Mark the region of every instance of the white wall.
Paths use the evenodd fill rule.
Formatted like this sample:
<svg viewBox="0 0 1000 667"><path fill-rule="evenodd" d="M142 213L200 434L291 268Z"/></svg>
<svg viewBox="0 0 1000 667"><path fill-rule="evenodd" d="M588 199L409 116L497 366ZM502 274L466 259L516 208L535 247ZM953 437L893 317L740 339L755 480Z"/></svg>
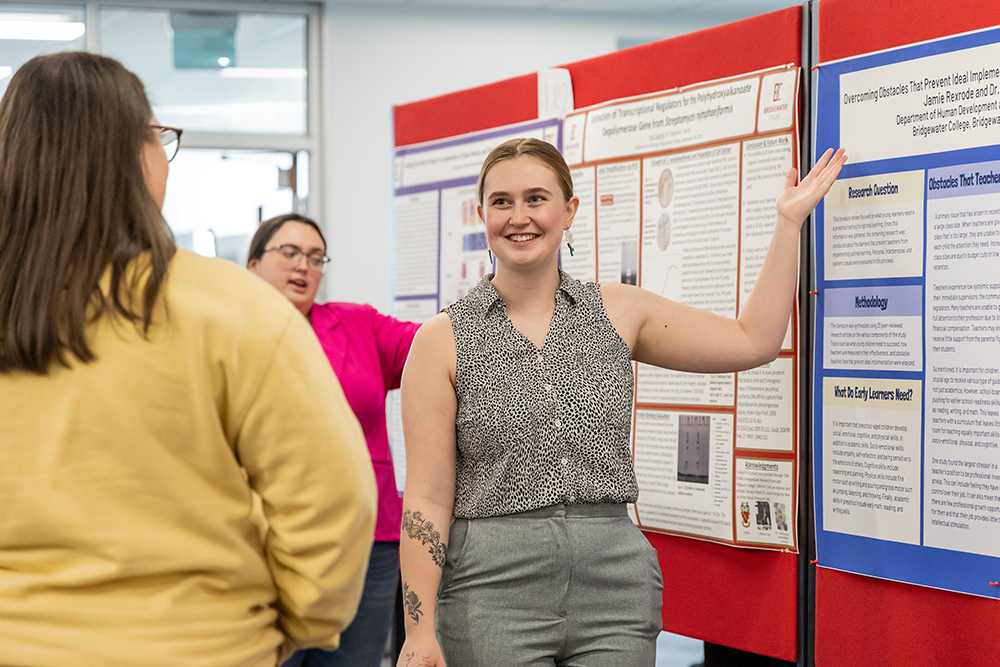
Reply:
<svg viewBox="0 0 1000 667"><path fill-rule="evenodd" d="M537 10L454 9L448 11L397 7L380 9L326 5L324 23L324 140L325 222L332 265L325 276L326 299L369 303L387 313L391 302L390 271L392 106L432 97L615 51L619 38L662 39L705 27L600 15L576 16Z"/></svg>

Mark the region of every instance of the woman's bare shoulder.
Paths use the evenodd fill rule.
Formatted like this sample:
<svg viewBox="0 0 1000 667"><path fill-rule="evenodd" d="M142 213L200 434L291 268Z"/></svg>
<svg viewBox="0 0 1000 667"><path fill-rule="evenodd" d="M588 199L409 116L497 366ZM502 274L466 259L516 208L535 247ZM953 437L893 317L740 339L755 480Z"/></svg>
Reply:
<svg viewBox="0 0 1000 667"><path fill-rule="evenodd" d="M417 330L408 357L407 366L410 370L419 368L421 372L436 375L438 370L447 371L448 378L454 378L457 361L457 351L451 321L448 315L442 312L428 320Z"/></svg>
<svg viewBox="0 0 1000 667"><path fill-rule="evenodd" d="M451 320L447 313L441 312L425 322L421 325L416 334L414 341L415 346L419 340L422 345L439 345L447 341L453 341L453 332Z"/></svg>

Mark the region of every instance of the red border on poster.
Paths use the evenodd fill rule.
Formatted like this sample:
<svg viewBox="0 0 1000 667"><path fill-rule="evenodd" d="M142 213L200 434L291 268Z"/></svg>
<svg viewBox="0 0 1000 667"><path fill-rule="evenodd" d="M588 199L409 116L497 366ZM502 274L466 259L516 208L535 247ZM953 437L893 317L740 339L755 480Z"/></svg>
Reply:
<svg viewBox="0 0 1000 667"><path fill-rule="evenodd" d="M650 543L657 549L664 578L664 630L793 662L797 655L797 554L776 551L750 550L648 532ZM571 72L576 109L619 98L645 94L789 64L801 65L802 8L794 7L745 20L563 66ZM537 119L537 77L531 74L393 108L395 146L399 147Z"/></svg>

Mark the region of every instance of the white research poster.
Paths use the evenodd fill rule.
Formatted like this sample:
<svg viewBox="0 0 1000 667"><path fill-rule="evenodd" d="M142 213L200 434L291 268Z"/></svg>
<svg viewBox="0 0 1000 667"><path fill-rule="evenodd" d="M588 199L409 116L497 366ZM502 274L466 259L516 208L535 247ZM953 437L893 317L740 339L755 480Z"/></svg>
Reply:
<svg viewBox="0 0 1000 667"><path fill-rule="evenodd" d="M668 298L733 318L754 287L776 221L775 198L797 155L798 68L781 67L629 99L613 100L569 114L563 125L563 148L582 202L574 225L575 253L562 255L563 268L581 280L630 283ZM634 515L641 528L748 547L796 549L798 458L798 352L791 322L781 355L773 363L742 373L709 375L673 372L642 364L636 366L636 406L633 422L633 453L640 492Z"/></svg>

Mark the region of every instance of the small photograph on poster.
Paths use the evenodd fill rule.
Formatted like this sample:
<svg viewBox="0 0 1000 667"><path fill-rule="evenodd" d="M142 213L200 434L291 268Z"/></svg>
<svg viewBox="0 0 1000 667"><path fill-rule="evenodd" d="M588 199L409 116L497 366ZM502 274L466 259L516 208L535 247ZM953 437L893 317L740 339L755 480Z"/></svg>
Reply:
<svg viewBox="0 0 1000 667"><path fill-rule="evenodd" d="M685 482L701 484L709 484L709 467L711 416L707 415L681 415L679 419L678 438L678 463L677 478L679 482Z"/></svg>
<svg viewBox="0 0 1000 667"><path fill-rule="evenodd" d="M756 520L755 522L758 530L762 532L766 532L771 530L771 517L770 504L764 500L759 500L755 502L756 508Z"/></svg>
<svg viewBox="0 0 1000 667"><path fill-rule="evenodd" d="M657 190L659 203L662 208L667 209L673 198L674 186L674 178L673 171L669 168L664 168L661 172L659 177ZM669 241L669 233L662 244L665 247ZM660 241L660 237L658 235L658 245Z"/></svg>
<svg viewBox="0 0 1000 667"><path fill-rule="evenodd" d="M635 286L638 282L638 242L634 239L621 241L621 283Z"/></svg>
<svg viewBox="0 0 1000 667"><path fill-rule="evenodd" d="M775 502L774 507L774 512L775 522L774 520L775 529L779 531L785 531L789 530L788 523L786 505L781 502Z"/></svg>

